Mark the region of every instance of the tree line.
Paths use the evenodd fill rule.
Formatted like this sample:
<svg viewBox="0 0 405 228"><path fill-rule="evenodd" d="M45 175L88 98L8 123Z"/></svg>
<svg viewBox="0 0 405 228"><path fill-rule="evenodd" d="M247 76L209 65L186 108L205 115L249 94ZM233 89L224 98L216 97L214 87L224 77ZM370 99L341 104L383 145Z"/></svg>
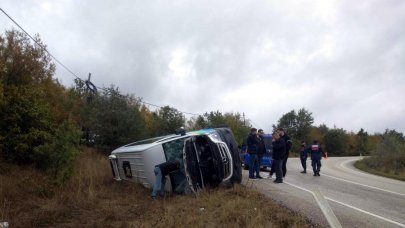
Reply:
<svg viewBox="0 0 405 228"><path fill-rule="evenodd" d="M96 93L88 88L84 80L74 79L74 86L68 88L62 85L55 77L55 66L49 54L41 46L31 43L29 38L23 33L12 29L0 35L0 160L21 164L34 165L50 174L55 183L62 183L72 174L74 161L80 152L80 145L94 146L107 151L131 142L161 135L173 134L178 127L185 126L189 130L205 128L228 126L232 128L237 139L241 143L249 131L249 121L243 121L240 113L222 113L218 111L208 112L196 118L191 118L187 120L183 113L172 107L165 106L156 110L152 110L141 102L140 98L127 94L123 95L114 85L102 89ZM38 36L37 41L44 46Z"/></svg>
<svg viewBox="0 0 405 228"><path fill-rule="evenodd" d="M103 88L96 93L88 88L84 80L74 79L74 85L70 87L63 86L55 77L55 66L52 62L49 54L41 46L31 43L29 38L25 34L15 30L11 30L0 35L0 160L22 164L34 165L48 173L56 183L62 183L72 174L73 163L80 152L80 145L94 146L108 152L122 145L147 138L170 134L174 133L177 128L185 126L186 130L192 130L217 127L231 127L239 146L243 144L252 126L249 120L245 120L240 113L223 113L219 111L213 111L191 118L186 118L184 114L173 107L167 106L154 110L145 105L140 98L130 94L122 94L117 87L113 85ZM368 154L381 140L381 135L376 134L370 135L362 129L357 133L348 132L343 129L335 128L329 128L325 125L313 126L314 119L311 112L303 108L297 112L293 110L283 115L273 127L284 127L294 140L293 150L298 151L299 141L304 140L316 139L325 145L327 151L332 155L349 155ZM41 40L36 36L37 41L42 44Z"/></svg>
<svg viewBox="0 0 405 228"><path fill-rule="evenodd" d="M293 147L292 151L298 152L302 140L310 144L313 140L317 140L331 156L346 156L367 155L382 141L384 134L378 133L370 134L362 128L357 132L348 131L342 128L338 128L336 127L330 128L324 124L317 126L314 125L314 119L311 112L304 108L302 108L297 111L293 110L283 115L278 121L276 125L273 125L273 130L279 127L283 127L293 140ZM395 132L397 131L388 129L386 130Z"/></svg>

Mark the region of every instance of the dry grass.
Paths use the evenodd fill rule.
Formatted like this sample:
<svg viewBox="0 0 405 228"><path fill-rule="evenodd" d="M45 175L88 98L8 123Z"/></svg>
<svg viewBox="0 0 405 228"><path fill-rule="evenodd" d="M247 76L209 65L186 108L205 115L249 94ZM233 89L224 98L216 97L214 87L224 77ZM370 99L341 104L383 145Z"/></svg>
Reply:
<svg viewBox="0 0 405 228"><path fill-rule="evenodd" d="M198 197L173 195L156 201L150 201L150 191L134 183L117 182L112 180L109 165L106 157L88 149L77 162L74 175L65 186L56 188L50 186L44 175L33 168L23 167L0 163L0 221L8 221L11 227L312 227L313 225L303 218L267 199L263 195L242 186L236 186L230 189L208 190L202 193Z"/></svg>

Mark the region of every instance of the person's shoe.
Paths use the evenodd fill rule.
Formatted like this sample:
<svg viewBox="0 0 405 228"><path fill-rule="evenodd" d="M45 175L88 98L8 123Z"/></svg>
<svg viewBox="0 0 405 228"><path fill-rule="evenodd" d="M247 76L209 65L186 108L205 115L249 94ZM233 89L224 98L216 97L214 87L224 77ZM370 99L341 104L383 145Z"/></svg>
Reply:
<svg viewBox="0 0 405 228"><path fill-rule="evenodd" d="M154 196L151 197L152 201L156 201L156 197Z"/></svg>
<svg viewBox="0 0 405 228"><path fill-rule="evenodd" d="M263 177L261 176L256 176L257 179L263 179Z"/></svg>
<svg viewBox="0 0 405 228"><path fill-rule="evenodd" d="M305 170L300 173L306 174L305 173L307 172Z"/></svg>
<svg viewBox="0 0 405 228"><path fill-rule="evenodd" d="M273 183L282 183L284 182L280 180L277 180L273 181Z"/></svg>
<svg viewBox="0 0 405 228"><path fill-rule="evenodd" d="M317 173L314 173L313 176L317 176Z"/></svg>
<svg viewBox="0 0 405 228"><path fill-rule="evenodd" d="M320 176L320 173L318 171L317 176Z"/></svg>
<svg viewBox="0 0 405 228"><path fill-rule="evenodd" d="M251 179L258 179L256 177L252 176L248 177Z"/></svg>

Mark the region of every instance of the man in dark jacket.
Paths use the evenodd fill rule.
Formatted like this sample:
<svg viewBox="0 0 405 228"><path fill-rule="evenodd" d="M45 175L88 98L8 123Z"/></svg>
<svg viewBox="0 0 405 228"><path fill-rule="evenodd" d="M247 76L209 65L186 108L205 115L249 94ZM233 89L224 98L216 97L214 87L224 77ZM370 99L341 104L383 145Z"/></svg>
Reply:
<svg viewBox="0 0 405 228"><path fill-rule="evenodd" d="M286 166L288 157L289 157L289 153L292 146L292 142L290 137L286 134L283 128L279 128L278 127L277 132L280 136L285 141L286 147L286 154L282 165L283 177L285 177L287 170Z"/></svg>
<svg viewBox="0 0 405 228"><path fill-rule="evenodd" d="M254 176L255 171L257 175L259 174L260 168L258 162L257 156L258 147L260 140L258 136L257 135L257 129L252 127L251 132L247 139L247 147L248 147L247 151L250 157L249 170L249 178L253 179L260 178L262 177L258 176L254 177L256 176Z"/></svg>
<svg viewBox="0 0 405 228"><path fill-rule="evenodd" d="M156 178L152 193L152 199L155 200L157 195L157 192L160 191L160 195L164 197L166 179L166 175L170 174L172 172L176 171L180 169L180 162L177 160L171 160L173 161L168 161L155 166L154 171Z"/></svg>
<svg viewBox="0 0 405 228"><path fill-rule="evenodd" d="M306 163L308 155L308 148L305 141L302 141L301 143L300 154L300 158L303 169L304 170L300 173L306 173L306 169L307 167Z"/></svg>
<svg viewBox="0 0 405 228"><path fill-rule="evenodd" d="M261 129L259 129L258 132L259 141L257 153L257 157L259 170L260 170L261 163L264 155L266 153L266 149L264 141L264 131ZM261 178L262 178L258 172L256 177Z"/></svg>
<svg viewBox="0 0 405 228"><path fill-rule="evenodd" d="M276 175L276 179L273 183L283 183L282 165L285 158L286 152L286 144L283 138L282 139L278 133L274 133L273 136L272 140L273 154L273 160L274 166L273 165L272 170L274 167L275 171Z"/></svg>
<svg viewBox="0 0 405 228"><path fill-rule="evenodd" d="M314 140L313 143L310 148L311 157L314 176L320 176L321 160L323 155L324 157L325 155L321 147L318 143L317 140Z"/></svg>

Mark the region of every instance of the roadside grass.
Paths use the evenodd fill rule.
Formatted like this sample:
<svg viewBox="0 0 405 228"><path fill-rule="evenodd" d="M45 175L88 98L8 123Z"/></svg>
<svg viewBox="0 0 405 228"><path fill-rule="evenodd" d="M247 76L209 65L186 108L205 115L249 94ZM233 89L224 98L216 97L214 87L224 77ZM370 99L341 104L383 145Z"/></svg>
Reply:
<svg viewBox="0 0 405 228"><path fill-rule="evenodd" d="M9 222L10 227L315 227L303 217L281 206L259 193L240 185L230 188L209 189L201 193L197 197L193 195L177 195L173 194L156 201L150 201L150 190L134 183L118 182L112 180L110 168L106 157L90 149L86 149L75 164L75 172L71 179L62 187L54 187L44 174L31 167L22 167L0 162L0 222L5 221Z"/></svg>
<svg viewBox="0 0 405 228"><path fill-rule="evenodd" d="M358 161L354 163L354 166L359 169L373 174L395 179L405 181L405 156L397 156L395 157L387 158L383 159L375 157L368 157Z"/></svg>

